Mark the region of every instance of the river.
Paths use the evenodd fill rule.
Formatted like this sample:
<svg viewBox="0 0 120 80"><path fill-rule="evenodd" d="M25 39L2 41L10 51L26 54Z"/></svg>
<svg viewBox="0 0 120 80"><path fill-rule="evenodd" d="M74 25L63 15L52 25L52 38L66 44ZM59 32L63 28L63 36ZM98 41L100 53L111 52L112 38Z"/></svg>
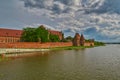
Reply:
<svg viewBox="0 0 120 80"><path fill-rule="evenodd" d="M7 61L4 61L0 62L0 80L120 80L120 45L108 45L99 47L91 48L76 50L70 50L54 51L46 52L42 55L37 55L26 57L18 58ZM39 52L38 54L40 54Z"/></svg>

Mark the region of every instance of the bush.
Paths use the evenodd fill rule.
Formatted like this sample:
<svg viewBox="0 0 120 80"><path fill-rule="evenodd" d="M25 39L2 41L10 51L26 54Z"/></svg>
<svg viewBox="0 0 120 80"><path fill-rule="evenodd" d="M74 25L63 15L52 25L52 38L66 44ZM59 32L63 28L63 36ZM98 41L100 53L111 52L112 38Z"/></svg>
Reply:
<svg viewBox="0 0 120 80"><path fill-rule="evenodd" d="M41 26L37 28L30 28L28 27L23 29L23 33L21 39L21 41L28 42L48 42L49 41L48 36L48 30L45 29L44 26Z"/></svg>
<svg viewBox="0 0 120 80"><path fill-rule="evenodd" d="M96 41L94 43L96 46L105 45L105 43Z"/></svg>
<svg viewBox="0 0 120 80"><path fill-rule="evenodd" d="M50 34L49 37L50 41L53 42L59 42L60 40L58 36L56 35L54 35Z"/></svg>

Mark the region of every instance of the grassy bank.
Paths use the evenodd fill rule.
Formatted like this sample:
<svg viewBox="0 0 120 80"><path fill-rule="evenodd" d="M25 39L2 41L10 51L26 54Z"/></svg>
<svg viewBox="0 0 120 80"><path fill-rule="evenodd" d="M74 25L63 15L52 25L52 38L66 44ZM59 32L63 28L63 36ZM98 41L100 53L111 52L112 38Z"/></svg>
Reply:
<svg viewBox="0 0 120 80"><path fill-rule="evenodd" d="M70 50L79 49L92 48L94 48L92 46L86 47L88 46L70 46L68 47L61 47L51 48L51 50Z"/></svg>
<svg viewBox="0 0 120 80"><path fill-rule="evenodd" d="M81 49L90 48L101 46L106 46L102 44L98 44L100 45L90 46L75 46L63 47L50 48L47 50L49 51L62 50L77 50ZM3 58L0 54L0 61L6 61L10 59L6 57ZM16 52L12 53L13 54ZM37 50L39 50L38 48ZM43 49L43 51L44 51L44 50ZM22 53L22 52L21 51L21 53Z"/></svg>
<svg viewBox="0 0 120 80"><path fill-rule="evenodd" d="M105 46L105 44L101 42L96 42L94 46L75 46L63 47L59 47L49 49L51 50L68 50L81 49L90 48L102 46Z"/></svg>
<svg viewBox="0 0 120 80"><path fill-rule="evenodd" d="M105 46L105 43L97 41L94 42L95 47L100 46Z"/></svg>
<svg viewBox="0 0 120 80"><path fill-rule="evenodd" d="M105 44L103 45L95 45L94 47L106 46Z"/></svg>

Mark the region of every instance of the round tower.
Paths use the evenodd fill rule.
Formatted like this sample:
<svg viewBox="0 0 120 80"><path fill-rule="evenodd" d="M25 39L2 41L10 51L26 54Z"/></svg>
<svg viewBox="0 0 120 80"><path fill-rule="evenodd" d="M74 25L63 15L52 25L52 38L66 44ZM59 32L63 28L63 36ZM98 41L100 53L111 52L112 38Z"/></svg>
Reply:
<svg viewBox="0 0 120 80"><path fill-rule="evenodd" d="M73 46L80 46L80 37L79 33L76 33L74 38L73 41Z"/></svg>
<svg viewBox="0 0 120 80"><path fill-rule="evenodd" d="M80 43L81 46L84 46L85 40L84 36L85 35L81 34Z"/></svg>

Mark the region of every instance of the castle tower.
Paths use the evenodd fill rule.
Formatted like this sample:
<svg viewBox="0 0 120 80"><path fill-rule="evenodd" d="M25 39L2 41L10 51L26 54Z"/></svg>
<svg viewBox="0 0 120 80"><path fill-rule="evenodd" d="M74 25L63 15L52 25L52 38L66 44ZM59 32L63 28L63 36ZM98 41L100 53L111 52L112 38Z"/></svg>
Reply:
<svg viewBox="0 0 120 80"><path fill-rule="evenodd" d="M81 46L84 46L85 40L84 36L82 35L84 34L81 34L80 43Z"/></svg>
<svg viewBox="0 0 120 80"><path fill-rule="evenodd" d="M74 38L73 41L73 46L80 46L80 38L81 38L79 34L80 33L76 33Z"/></svg>

